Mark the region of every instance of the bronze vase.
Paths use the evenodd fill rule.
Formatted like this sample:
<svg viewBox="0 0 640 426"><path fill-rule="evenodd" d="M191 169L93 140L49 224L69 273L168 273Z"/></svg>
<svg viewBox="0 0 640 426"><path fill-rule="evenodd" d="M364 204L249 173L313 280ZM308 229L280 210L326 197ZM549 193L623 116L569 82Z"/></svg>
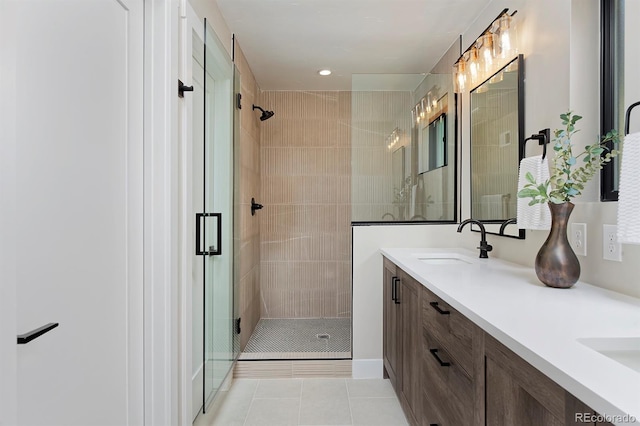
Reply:
<svg viewBox="0 0 640 426"><path fill-rule="evenodd" d="M535 262L535 269L537 276L541 282L548 286L558 288L569 288L575 284L578 280L580 275L580 264L578 259L571 247L567 237L567 226L569 217L575 205L569 201L561 204L548 203L551 213L552 224L549 235L537 254Z"/></svg>

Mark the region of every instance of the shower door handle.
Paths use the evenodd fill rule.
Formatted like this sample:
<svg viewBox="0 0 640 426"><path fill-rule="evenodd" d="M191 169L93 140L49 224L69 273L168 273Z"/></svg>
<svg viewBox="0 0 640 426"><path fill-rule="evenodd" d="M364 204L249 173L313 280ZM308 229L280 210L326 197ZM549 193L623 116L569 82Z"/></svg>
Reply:
<svg viewBox="0 0 640 426"><path fill-rule="evenodd" d="M196 255L206 255L210 256L215 255L222 255L222 213L196 213L196 233L195 237ZM203 218L207 217L216 217L217 221L217 242L216 246L210 246L208 251L201 250L202 246L201 239L201 225Z"/></svg>

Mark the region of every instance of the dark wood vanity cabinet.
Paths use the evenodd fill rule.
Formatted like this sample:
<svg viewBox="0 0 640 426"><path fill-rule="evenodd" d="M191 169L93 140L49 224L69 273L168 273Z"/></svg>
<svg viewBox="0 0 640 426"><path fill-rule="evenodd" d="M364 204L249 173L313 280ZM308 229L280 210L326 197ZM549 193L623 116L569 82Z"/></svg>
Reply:
<svg viewBox="0 0 640 426"><path fill-rule="evenodd" d="M428 426L435 425L475 425L474 412L476 411L475 368L473 364L474 342L474 331L478 328L466 318L430 291L423 287L422 304L422 351L421 355L423 414L420 424Z"/></svg>
<svg viewBox="0 0 640 426"><path fill-rule="evenodd" d="M398 396L409 423L413 425L437 426L563 426L592 424L578 421L575 413L595 413L590 408L488 334L384 257L384 323L383 352L385 377L389 378Z"/></svg>
<svg viewBox="0 0 640 426"><path fill-rule="evenodd" d="M384 264L383 316L384 320L383 341L383 356L385 376L389 378L396 392L407 417L412 424L416 424L420 416L421 393L420 368L420 330L421 318L420 303L423 286L399 269L392 263L385 259Z"/></svg>
<svg viewBox="0 0 640 426"><path fill-rule="evenodd" d="M400 325L401 321L400 315L401 313L399 304L395 302L398 288L396 269L396 265L384 258L383 300L383 361L385 374L385 378L389 378L392 385L397 392L400 387L401 357L400 359L401 341Z"/></svg>
<svg viewBox="0 0 640 426"><path fill-rule="evenodd" d="M421 299L423 286L400 270L399 279L399 286L400 290L399 299L401 314L400 332L401 336L402 382L400 396L401 403L411 422L416 424L421 415L421 380L420 376L421 366L421 341L422 337L421 328Z"/></svg>
<svg viewBox="0 0 640 426"><path fill-rule="evenodd" d="M485 379L484 390L486 402L486 425L497 426L510 426L516 424L524 426L567 426L589 425L605 426L611 423L587 423L581 420L575 413L586 413L595 414L593 410L489 335L485 335Z"/></svg>

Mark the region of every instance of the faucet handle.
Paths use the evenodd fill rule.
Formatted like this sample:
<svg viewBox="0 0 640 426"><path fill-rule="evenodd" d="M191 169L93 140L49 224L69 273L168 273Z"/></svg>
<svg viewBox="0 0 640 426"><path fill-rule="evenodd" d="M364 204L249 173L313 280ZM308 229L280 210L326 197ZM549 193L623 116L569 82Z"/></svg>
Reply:
<svg viewBox="0 0 640 426"><path fill-rule="evenodd" d="M479 247L476 248L482 250L488 251L486 252L492 251L493 248L492 245L491 245L487 243L481 243Z"/></svg>

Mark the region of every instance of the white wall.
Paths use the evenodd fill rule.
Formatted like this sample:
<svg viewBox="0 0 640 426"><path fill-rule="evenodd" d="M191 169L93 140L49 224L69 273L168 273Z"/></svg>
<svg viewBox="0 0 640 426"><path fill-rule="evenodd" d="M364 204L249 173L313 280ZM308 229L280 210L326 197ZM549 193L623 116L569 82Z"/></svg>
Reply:
<svg viewBox="0 0 640 426"><path fill-rule="evenodd" d="M464 49L491 22L504 7L518 10L520 52L525 55L525 134L531 134L547 127L554 129L560 126L559 114L571 109L585 117L580 123L582 131L574 141L578 147L593 141L599 131L599 23L598 0L524 0L509 2L496 0L491 3L463 37ZM382 359L382 258L377 249L383 247L442 247L457 246L472 248L478 244L479 234L466 231L458 235L453 225L406 225L408 226L355 227L353 234L354 339L353 344L354 370L360 360ZM602 261L602 223L616 223L617 203L599 203L599 181L595 179L581 199L576 199L571 221L587 223L587 257L580 257L582 269L581 280L596 285L640 298L640 285L636 277L640 260L640 246L623 246L623 262ZM489 255L527 266L533 267L536 254L547 235L548 231L527 231L525 240L488 236L494 249ZM468 95L463 98L462 117L462 201L463 219L469 215L469 105ZM540 154L540 147L530 144L526 156Z"/></svg>

